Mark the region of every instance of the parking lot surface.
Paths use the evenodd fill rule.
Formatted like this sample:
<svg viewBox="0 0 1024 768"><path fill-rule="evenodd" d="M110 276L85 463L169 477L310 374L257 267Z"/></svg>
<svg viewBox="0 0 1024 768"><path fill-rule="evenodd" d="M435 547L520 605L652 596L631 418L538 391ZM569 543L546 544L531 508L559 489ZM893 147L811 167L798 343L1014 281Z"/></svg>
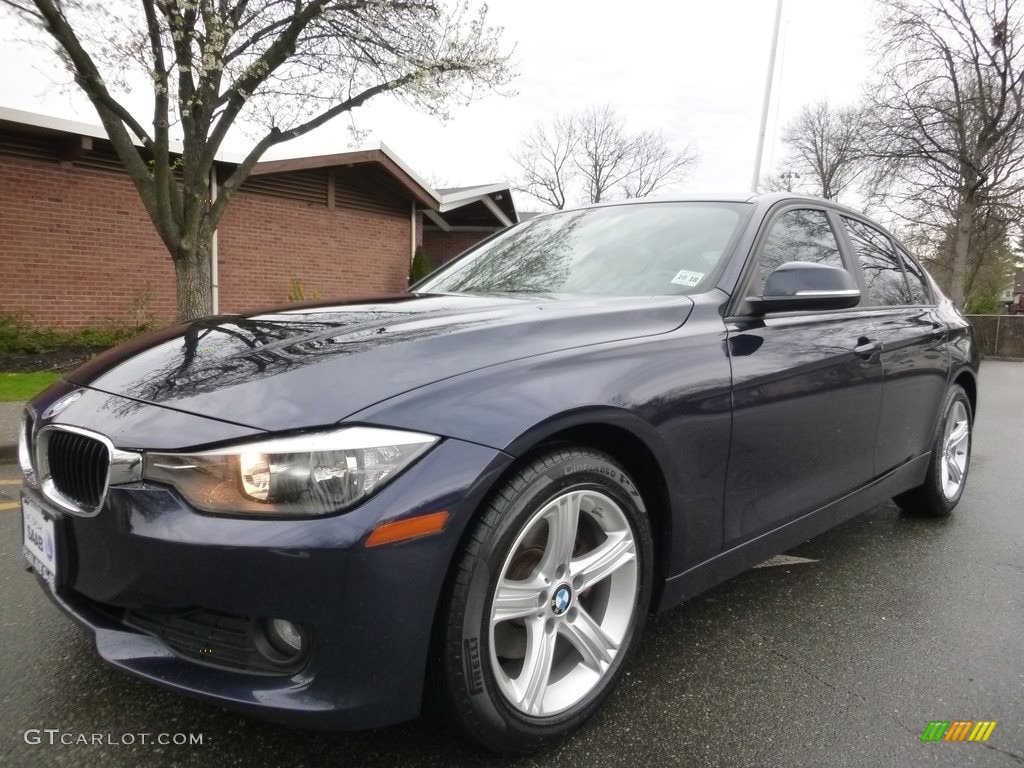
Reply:
<svg viewBox="0 0 1024 768"><path fill-rule="evenodd" d="M971 478L961 504L947 521L905 517L892 505L884 505L653 620L623 683L596 717L563 745L526 759L491 755L462 747L426 720L369 733L324 734L262 723L157 689L106 667L96 657L88 639L48 601L22 563L16 468L0 467L0 762L5 766L381 766L753 766L1024 766L1024 363L986 362L983 366ZM922 731L933 720L997 721L987 743L920 742ZM101 743L50 745L44 729L58 729L73 741L99 734ZM202 745L154 744L159 734L201 734Z"/></svg>

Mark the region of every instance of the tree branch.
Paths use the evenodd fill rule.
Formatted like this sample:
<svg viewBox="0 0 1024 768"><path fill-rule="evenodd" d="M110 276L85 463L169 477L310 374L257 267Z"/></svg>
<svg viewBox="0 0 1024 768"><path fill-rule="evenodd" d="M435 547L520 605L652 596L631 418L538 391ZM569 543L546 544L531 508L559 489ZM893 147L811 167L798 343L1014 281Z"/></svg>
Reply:
<svg viewBox="0 0 1024 768"><path fill-rule="evenodd" d="M160 220L153 179L128 132L129 127L148 147L152 147L152 140L125 108L111 96L91 57L84 49L65 17L59 5L53 0L33 0L39 13L44 19L48 29L68 57L76 75L76 81L93 103L118 156L139 192L143 203L155 223ZM166 244L172 233L158 229Z"/></svg>
<svg viewBox="0 0 1024 768"><path fill-rule="evenodd" d="M224 190L210 210L209 217L212 227L216 227L225 208L258 161L269 148L277 144L297 138L325 124L336 117L360 106L375 96L398 89L436 69L444 69L444 66L408 74L388 82L379 84L324 111L315 117L297 126L287 130L280 130L275 127L258 142L224 183Z"/></svg>

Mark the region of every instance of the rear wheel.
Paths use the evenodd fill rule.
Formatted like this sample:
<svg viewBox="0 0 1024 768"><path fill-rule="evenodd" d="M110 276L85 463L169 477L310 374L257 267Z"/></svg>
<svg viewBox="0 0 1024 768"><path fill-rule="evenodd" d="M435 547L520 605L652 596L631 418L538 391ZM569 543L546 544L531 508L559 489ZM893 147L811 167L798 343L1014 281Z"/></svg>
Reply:
<svg viewBox="0 0 1024 768"><path fill-rule="evenodd" d="M607 456L583 447L554 450L531 462L506 483L478 520L455 572L439 631L436 687L448 719L467 737L489 748L520 751L537 750L572 731L596 710L616 681L639 636L650 600L652 551L650 530L640 495L626 472Z"/></svg>
<svg viewBox="0 0 1024 768"><path fill-rule="evenodd" d="M936 517L946 516L954 509L963 494L970 465L973 417L970 401L962 387L954 385L947 394L943 404L944 416L932 447L932 455L924 483L917 487L895 497L897 504L906 512Z"/></svg>

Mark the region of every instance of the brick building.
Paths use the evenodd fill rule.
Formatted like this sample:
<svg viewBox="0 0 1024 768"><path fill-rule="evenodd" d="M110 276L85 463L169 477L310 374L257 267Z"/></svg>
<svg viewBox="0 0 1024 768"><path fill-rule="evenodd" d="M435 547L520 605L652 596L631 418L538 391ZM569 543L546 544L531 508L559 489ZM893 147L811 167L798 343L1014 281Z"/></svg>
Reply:
<svg viewBox="0 0 1024 768"><path fill-rule="evenodd" d="M422 234L422 245L432 264L438 266L448 261L475 244L519 220L507 185L495 184L476 187L445 188L436 190L440 204L437 211L424 210L424 228Z"/></svg>
<svg viewBox="0 0 1024 768"><path fill-rule="evenodd" d="M218 230L214 258L216 308L221 312L234 312L287 303L297 289L307 297L339 298L399 292L406 286L411 254L420 242L435 264L445 261L471 245L519 219L506 184L433 191L384 145L373 150L261 162L228 207ZM101 128L14 110L0 109L0 266L5 284L0 295L0 312L23 315L39 325L63 328L169 320L175 315L174 273L171 261ZM216 177L225 179L237 160L218 156Z"/></svg>

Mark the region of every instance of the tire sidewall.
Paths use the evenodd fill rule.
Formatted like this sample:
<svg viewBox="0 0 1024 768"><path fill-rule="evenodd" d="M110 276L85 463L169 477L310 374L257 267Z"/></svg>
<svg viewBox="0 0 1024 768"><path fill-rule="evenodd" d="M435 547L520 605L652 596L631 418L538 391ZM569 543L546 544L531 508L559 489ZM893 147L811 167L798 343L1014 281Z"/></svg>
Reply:
<svg viewBox="0 0 1024 768"><path fill-rule="evenodd" d="M973 435L973 425L974 417L970 401L963 388L958 385L950 389L945 399L933 446L933 458L929 470L929 492L932 496L935 504L941 511L948 513L958 504L965 490L972 463ZM944 491L942 476L942 463L944 459L945 437L945 428L952 408L956 402L962 403L966 409L968 424L967 458L960 486L954 498L948 498Z"/></svg>
<svg viewBox="0 0 1024 768"><path fill-rule="evenodd" d="M532 477L505 502L501 517L484 540L471 575L466 600L459 623L463 670L453 681L464 689L453 693L472 709L473 720L490 734L477 733L492 745L515 749L533 749L567 733L587 719L611 691L622 667L635 649L635 640L642 629L650 599L652 581L653 547L646 511L641 495L625 471L609 459L595 452L572 450L553 453L551 462L534 462ZM577 704L564 712L543 718L527 716L512 706L501 692L495 679L490 660L490 611L497 580L513 545L523 528L546 503L569 489L589 489L607 494L621 506L631 527L637 551L638 576L636 600L632 622L603 681Z"/></svg>

